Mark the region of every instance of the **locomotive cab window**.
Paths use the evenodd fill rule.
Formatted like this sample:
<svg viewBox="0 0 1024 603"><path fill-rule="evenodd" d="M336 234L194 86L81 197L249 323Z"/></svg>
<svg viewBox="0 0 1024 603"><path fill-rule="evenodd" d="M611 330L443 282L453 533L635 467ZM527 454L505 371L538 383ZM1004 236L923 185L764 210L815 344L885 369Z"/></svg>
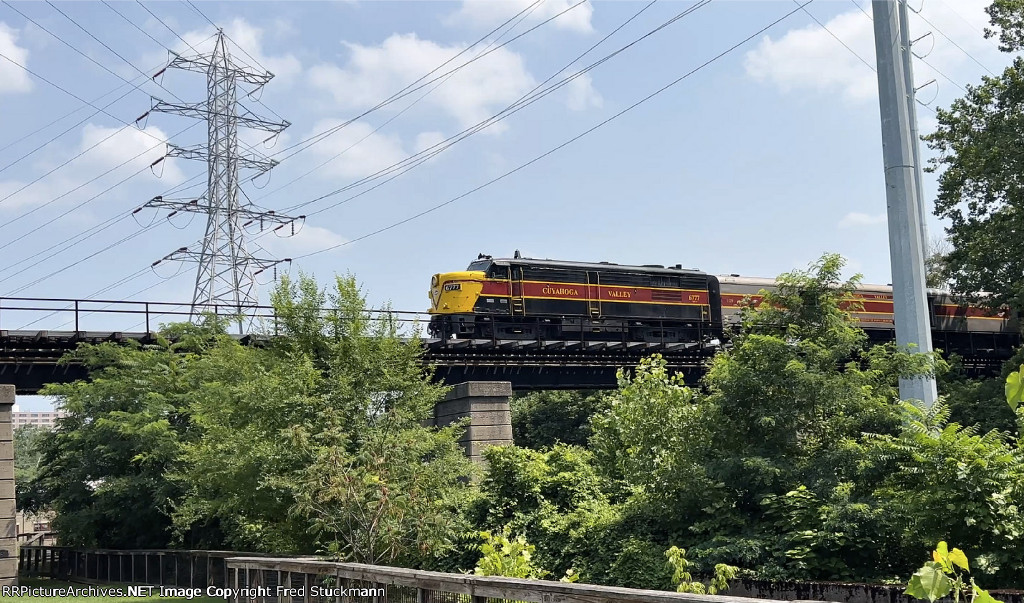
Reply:
<svg viewBox="0 0 1024 603"><path fill-rule="evenodd" d="M488 260L478 260L480 261L475 261L469 264L467 271L485 271L491 266L492 262Z"/></svg>
<svg viewBox="0 0 1024 603"><path fill-rule="evenodd" d="M488 269L486 275L488 278L501 279L509 279L509 270L507 266L495 265Z"/></svg>

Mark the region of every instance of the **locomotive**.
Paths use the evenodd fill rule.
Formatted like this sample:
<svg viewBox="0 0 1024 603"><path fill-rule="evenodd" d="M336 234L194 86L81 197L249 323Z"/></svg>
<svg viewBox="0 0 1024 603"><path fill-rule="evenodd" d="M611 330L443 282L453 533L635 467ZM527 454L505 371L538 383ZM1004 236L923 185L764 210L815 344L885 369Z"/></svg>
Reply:
<svg viewBox="0 0 1024 603"><path fill-rule="evenodd" d="M576 341L646 342L715 345L737 326L743 303L759 303L761 290L774 290L775 280L734 275L717 276L678 265L623 265L607 262L594 263L524 258L517 251L513 258L495 258L482 254L463 271L434 274L431 281L429 336L444 339L534 340L543 342ZM993 310L960 302L947 292L929 289L928 296L934 347L966 356L1007 356L1021 342L1016 314L1007 309ZM854 292L848 312L874 342L895 339L892 286L862 285Z"/></svg>

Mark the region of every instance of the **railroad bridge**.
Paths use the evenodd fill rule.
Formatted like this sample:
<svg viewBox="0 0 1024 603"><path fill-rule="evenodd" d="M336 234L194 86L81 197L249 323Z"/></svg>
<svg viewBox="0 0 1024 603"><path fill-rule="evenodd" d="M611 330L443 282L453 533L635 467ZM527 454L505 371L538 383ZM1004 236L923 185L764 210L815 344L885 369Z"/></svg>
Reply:
<svg viewBox="0 0 1024 603"><path fill-rule="evenodd" d="M509 381L516 390L547 389L603 389L616 387L616 372L620 367L635 367L644 356L661 353L671 369L683 373L693 382L700 378L707 360L716 350L693 343L606 341L591 341L583 337L577 341L544 342L531 340L479 339L448 340L419 338L424 350L423 363L435 366L435 378L449 384L470 381ZM0 298L0 384L13 384L21 395L35 394L47 383L67 382L85 378L87 373L81 365L58 363L61 357L82 343L125 342L154 343L159 323L186 321L190 316L188 305L159 302L25 298ZM253 333L233 335L244 343L258 345L274 337L272 308L260 306L244 318ZM415 324L424 325L430 318L425 312L369 312L373 320L391 319L410 333ZM213 308L212 313L223 315L223 309Z"/></svg>
<svg viewBox="0 0 1024 603"><path fill-rule="evenodd" d="M551 389L614 389L617 369L635 367L645 355L662 354L671 370L683 373L689 383L697 382L718 347L693 343L590 340L583 333L578 341L548 341L496 339L420 339L425 351L422 361L435 367L435 378L450 384L472 381L510 381L514 390ZM191 317L188 304L91 300L24 298L0 298L0 384L15 384L18 394L35 394L47 383L74 381L88 376L81 365L58 363L61 357L82 343L125 342L132 340L145 344L154 342L160 323L187 321ZM234 335L245 343L259 345L273 337L274 309L260 305L244 318L252 333ZM990 344L979 346L977 355L963 359L967 370L975 374L993 374L1013 352ZM430 321L426 312L370 312L371 320L392 320L408 333ZM221 308L210 309L215 314L225 314Z"/></svg>

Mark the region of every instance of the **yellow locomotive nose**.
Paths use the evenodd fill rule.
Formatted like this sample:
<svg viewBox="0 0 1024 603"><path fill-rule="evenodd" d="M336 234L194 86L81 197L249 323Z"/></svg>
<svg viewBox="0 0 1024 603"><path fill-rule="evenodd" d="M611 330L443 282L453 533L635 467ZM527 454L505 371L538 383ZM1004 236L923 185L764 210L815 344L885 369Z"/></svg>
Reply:
<svg viewBox="0 0 1024 603"><path fill-rule="evenodd" d="M472 312L475 304L480 295L485 277L484 272L480 271L461 271L435 274L431 281L430 297L431 301L430 313L451 314Z"/></svg>

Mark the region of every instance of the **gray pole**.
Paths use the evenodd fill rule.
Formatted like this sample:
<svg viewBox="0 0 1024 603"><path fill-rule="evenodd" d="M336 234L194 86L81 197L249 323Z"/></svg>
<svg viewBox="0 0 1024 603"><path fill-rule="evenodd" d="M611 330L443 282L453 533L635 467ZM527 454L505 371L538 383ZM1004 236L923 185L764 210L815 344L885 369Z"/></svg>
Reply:
<svg viewBox="0 0 1024 603"><path fill-rule="evenodd" d="M920 158L920 139L917 126L916 97L913 75L911 45L909 30L908 10L906 1L899 2L900 37L901 55L907 96L906 100L910 122L910 134L912 143L913 159L916 170L915 179L920 229L923 247L927 258L928 244L928 237L926 203L922 186L922 166Z"/></svg>
<svg viewBox="0 0 1024 603"><path fill-rule="evenodd" d="M913 149L917 141L911 138L911 116L908 103L908 75L904 69L904 61L896 60L895 53L901 39L898 0L872 0L883 149L895 320L896 342L902 347L915 343L917 352L932 352L929 308L925 284L924 253L917 188L918 166L915 161ZM900 395L903 400L916 399L931 407L937 396L934 378L900 379Z"/></svg>

